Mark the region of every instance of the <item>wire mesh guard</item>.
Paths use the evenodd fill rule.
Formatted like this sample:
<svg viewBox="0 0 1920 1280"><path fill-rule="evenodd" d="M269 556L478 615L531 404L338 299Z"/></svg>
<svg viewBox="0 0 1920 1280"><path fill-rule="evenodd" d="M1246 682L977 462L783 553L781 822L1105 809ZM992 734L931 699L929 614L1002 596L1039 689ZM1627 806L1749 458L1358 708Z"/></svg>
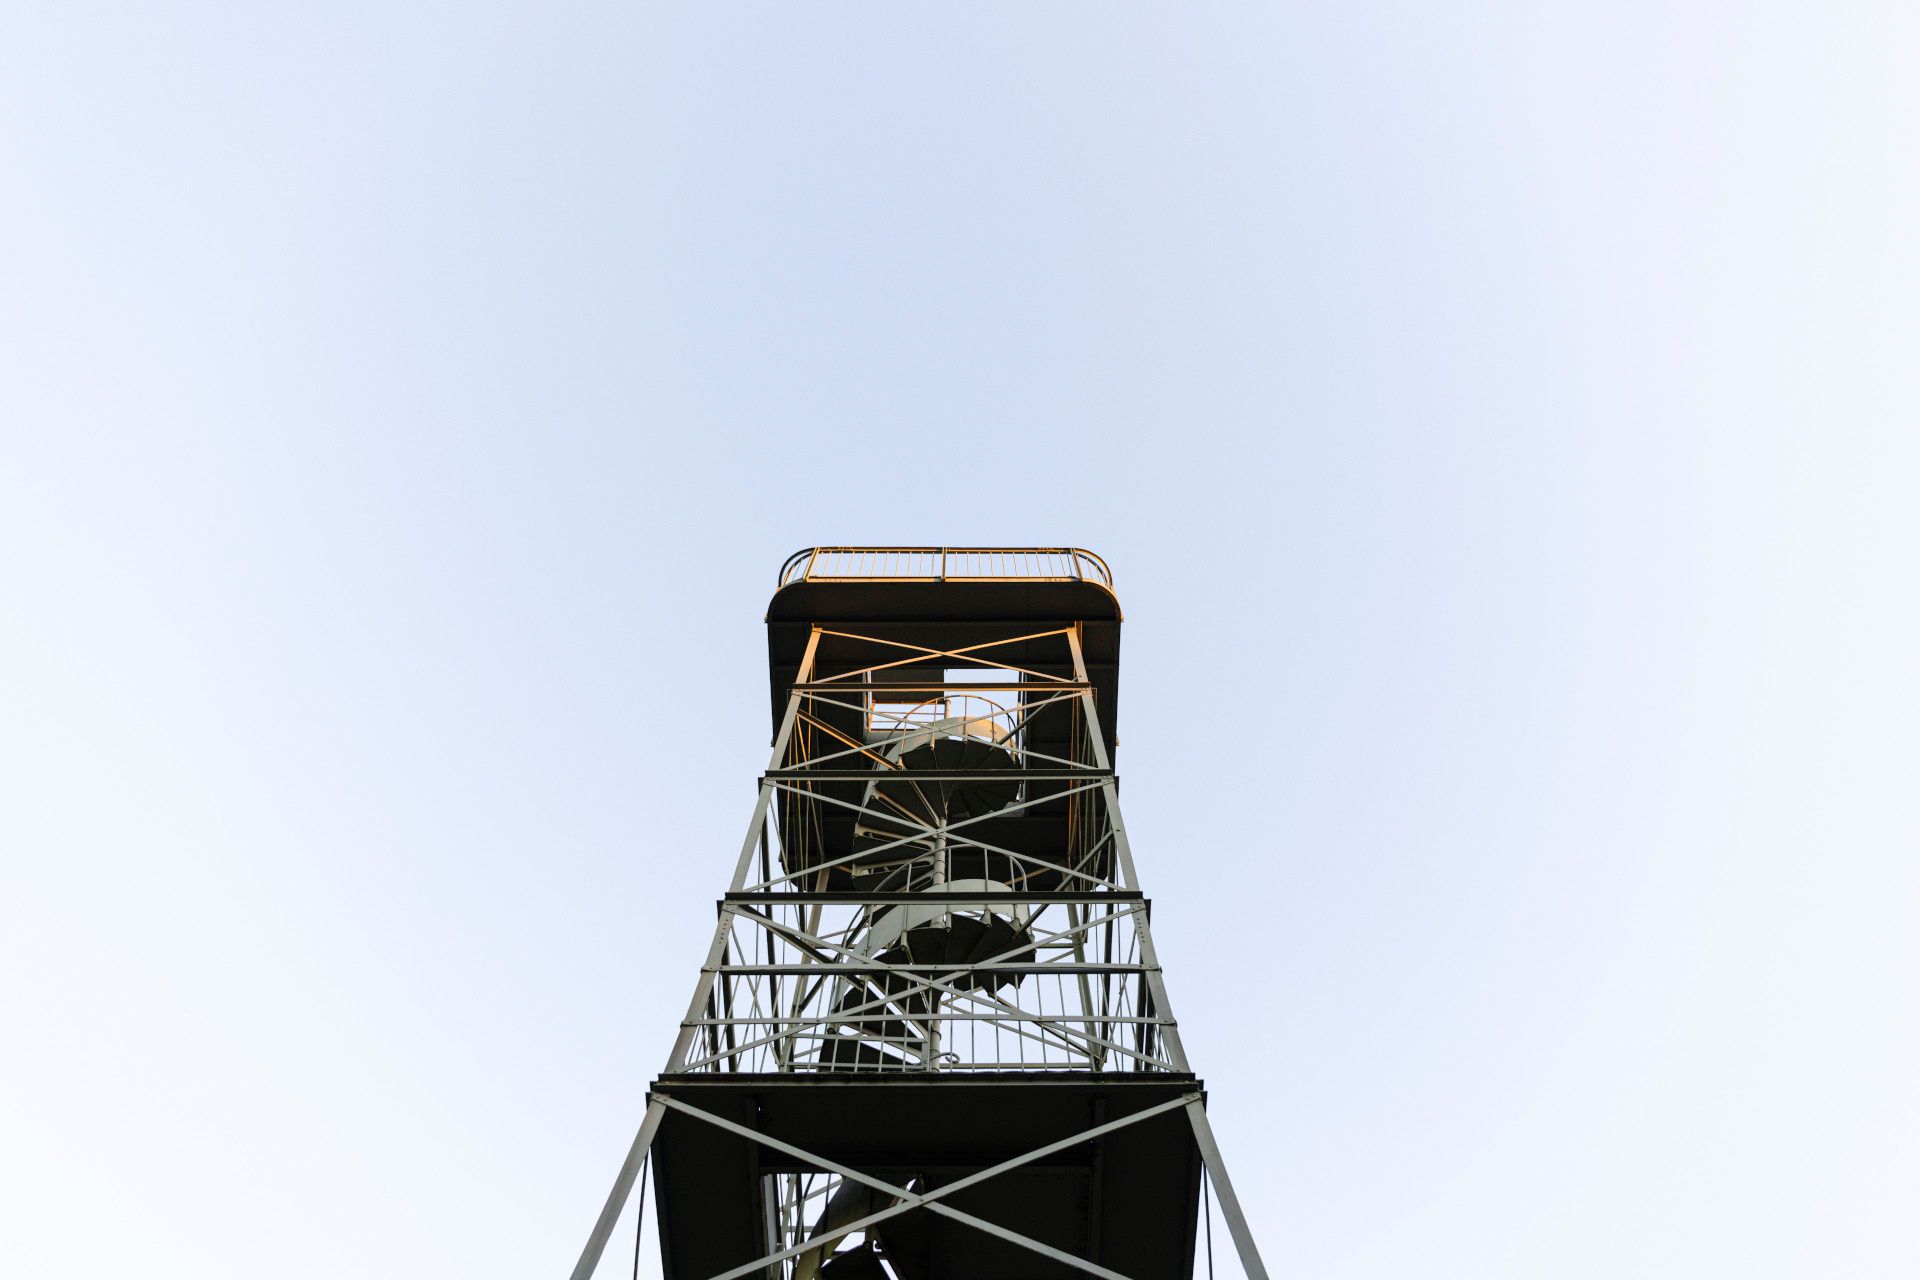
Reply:
<svg viewBox="0 0 1920 1280"><path fill-rule="evenodd" d="M1164 1048L1140 953L1141 898L1117 881L1113 827L1101 790L1110 773L1098 765L1074 681L1027 679L983 661L953 660L934 683L882 683L879 670L809 689L799 702L788 750L774 781L778 820L769 825L760 878L739 894L708 1006L696 1020L701 1048L682 1065L686 1072L1152 1071L1177 1069ZM1005 845L1044 823L1058 841L1038 851ZM1007 680L982 693L982 675Z"/></svg>

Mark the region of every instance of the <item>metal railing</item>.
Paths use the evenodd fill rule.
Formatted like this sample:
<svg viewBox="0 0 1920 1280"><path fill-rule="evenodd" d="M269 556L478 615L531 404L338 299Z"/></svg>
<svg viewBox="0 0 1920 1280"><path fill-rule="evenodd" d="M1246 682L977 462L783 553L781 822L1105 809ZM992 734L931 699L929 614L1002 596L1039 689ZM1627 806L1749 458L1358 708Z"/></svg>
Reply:
<svg viewBox="0 0 1920 1280"><path fill-rule="evenodd" d="M796 582L923 581L1091 581L1112 590L1113 582L1110 569L1099 555L1078 547L878 547L824 546L800 549L784 563L778 579L781 588Z"/></svg>
<svg viewBox="0 0 1920 1280"><path fill-rule="evenodd" d="M925 900L980 919L1019 911L1026 937L980 963L894 959L879 952L871 937L874 923L899 905L822 900L822 895L795 894L792 903L765 902L732 917L717 971L718 983L700 1013L685 1023L696 1035L684 1072L708 1075L821 1072L872 1075L1038 1072L1162 1073L1179 1069L1161 1034L1172 1020L1154 1008L1138 934L1146 903L1114 892L1055 894L1056 900L1014 908L1003 902L967 902L965 893Z"/></svg>

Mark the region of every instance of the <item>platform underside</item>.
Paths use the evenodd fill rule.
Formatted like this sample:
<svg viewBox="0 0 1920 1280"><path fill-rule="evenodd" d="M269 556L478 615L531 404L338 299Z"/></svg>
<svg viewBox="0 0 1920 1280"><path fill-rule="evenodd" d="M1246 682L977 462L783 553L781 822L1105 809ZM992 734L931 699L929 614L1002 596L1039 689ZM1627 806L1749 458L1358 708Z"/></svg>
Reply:
<svg viewBox="0 0 1920 1280"><path fill-rule="evenodd" d="M948 651L1071 625L1080 628L1086 666L1111 752L1118 724L1119 606L1111 591L1088 582L811 582L791 584L774 594L767 615L772 723L778 725L813 627L884 638L895 643ZM1027 644L993 647L991 660L1071 679L1072 670L1066 647L1058 638L1043 635ZM815 668L826 675L903 653L880 655L840 635L823 636Z"/></svg>
<svg viewBox="0 0 1920 1280"><path fill-rule="evenodd" d="M1138 1280L1189 1280L1192 1270L1201 1160L1182 1100L1199 1094L1200 1084L1187 1076L1034 1078L1031 1074L914 1079L790 1074L661 1078L654 1094L900 1187L935 1188L1058 1142L1072 1145L940 1198L942 1204ZM771 1252L766 1175L817 1172L818 1165L674 1107L667 1111L652 1147L663 1263L667 1280L709 1280ZM1066 1280L1086 1272L922 1206L905 1211L885 1229L890 1262L903 1280ZM1155 1108L1161 1112L1078 1142L1077 1135Z"/></svg>

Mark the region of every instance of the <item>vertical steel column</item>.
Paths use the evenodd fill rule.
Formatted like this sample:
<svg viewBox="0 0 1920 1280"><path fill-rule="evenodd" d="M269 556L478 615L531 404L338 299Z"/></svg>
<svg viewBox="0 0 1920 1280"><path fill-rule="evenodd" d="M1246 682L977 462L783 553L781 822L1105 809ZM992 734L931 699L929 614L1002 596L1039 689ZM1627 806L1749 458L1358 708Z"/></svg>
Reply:
<svg viewBox="0 0 1920 1280"><path fill-rule="evenodd" d="M1111 761L1105 745L1102 727L1090 688L1083 688L1079 693L1096 767L1109 775L1101 779L1100 788L1113 834L1121 884L1128 890L1139 892L1139 885L1118 803L1116 783L1111 775ZM1159 1031L1179 1071L1191 1070L1183 1048L1144 910L1133 913L1147 985L1158 1013L1169 1021ZM1076 682L1090 687L1076 625L1067 635L1074 665Z"/></svg>

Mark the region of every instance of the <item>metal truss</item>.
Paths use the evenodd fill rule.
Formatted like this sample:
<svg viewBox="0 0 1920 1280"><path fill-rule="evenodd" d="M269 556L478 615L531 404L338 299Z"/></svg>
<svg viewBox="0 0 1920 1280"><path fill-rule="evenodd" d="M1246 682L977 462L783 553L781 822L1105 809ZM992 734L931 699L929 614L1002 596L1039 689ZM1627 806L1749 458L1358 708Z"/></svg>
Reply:
<svg viewBox="0 0 1920 1280"><path fill-rule="evenodd" d="M1201 1105L1199 1093L1188 1093L1169 1101L1042 1146L945 1185L922 1192L887 1182L668 1097L663 1100L666 1107L751 1139L816 1166L831 1176L823 1187L804 1196L803 1201L821 1197L848 1181L876 1191L886 1206L805 1236L805 1215L782 1217L783 1224L791 1220L799 1230L783 1227L772 1251L760 1258L710 1278L724 1280L756 1273L769 1274L768 1267L800 1258L915 1209L926 1209L1085 1272L1113 1280L1130 1280L1122 1273L1077 1257L1008 1228L938 1202L944 1198L1006 1172L1172 1110Z"/></svg>
<svg viewBox="0 0 1920 1280"><path fill-rule="evenodd" d="M799 1074L930 1076L970 1072L1181 1076L1190 1072L1153 942L1077 626L1008 634L949 650L816 626L790 691L714 935L663 1077ZM817 1174L768 1174L766 1256L709 1280L749 1275L810 1280L834 1242L909 1211L923 1208L1109 1280L1128 1277L942 1203L951 1192L1155 1114L1184 1109L1246 1276L1266 1277L1197 1092L1086 1131L931 1191L893 1184L696 1109L662 1083L572 1278L591 1277L663 1115L670 1109L745 1136L814 1167ZM825 1207L849 1202L848 1184L867 1189L870 1212L832 1220ZM971 938L968 954L921 954L915 940ZM1061 651L1052 672L1011 660L1039 646ZM823 641L862 659L825 670L816 663ZM1039 848L1009 835L1025 825L1046 827Z"/></svg>

